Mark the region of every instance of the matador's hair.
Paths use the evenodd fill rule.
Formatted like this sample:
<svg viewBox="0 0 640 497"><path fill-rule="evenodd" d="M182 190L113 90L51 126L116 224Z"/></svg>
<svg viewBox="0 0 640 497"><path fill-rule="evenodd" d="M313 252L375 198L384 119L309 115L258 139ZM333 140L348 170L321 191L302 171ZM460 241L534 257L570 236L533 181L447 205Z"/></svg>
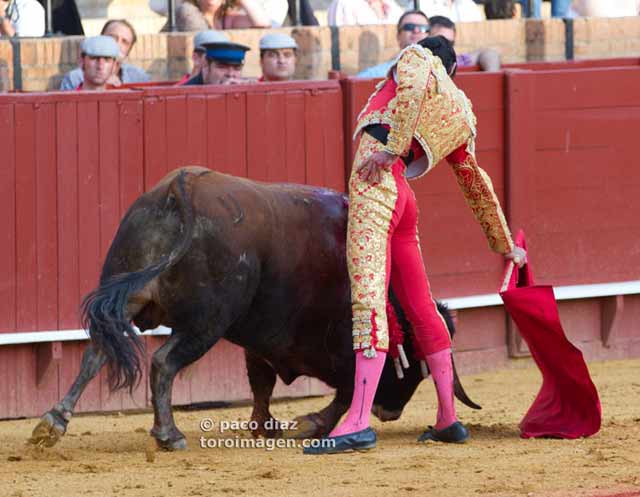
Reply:
<svg viewBox="0 0 640 497"><path fill-rule="evenodd" d="M440 58L447 72L452 79L455 76L457 67L456 60L456 54L451 42L442 36L434 36L432 37L428 37L418 42L419 45L430 50L432 54Z"/></svg>

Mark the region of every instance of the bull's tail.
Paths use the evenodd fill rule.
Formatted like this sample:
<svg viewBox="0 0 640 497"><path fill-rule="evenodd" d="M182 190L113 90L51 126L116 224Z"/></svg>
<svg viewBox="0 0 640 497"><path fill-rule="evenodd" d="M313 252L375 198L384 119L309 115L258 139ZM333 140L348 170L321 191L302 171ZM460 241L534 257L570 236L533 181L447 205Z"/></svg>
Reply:
<svg viewBox="0 0 640 497"><path fill-rule="evenodd" d="M171 251L156 263L137 271L113 275L101 281L99 287L86 296L82 304L82 320L84 328L89 330L93 346L106 355L108 367L108 382L112 390L127 388L131 391L140 380L142 369L139 353L144 351L143 342L134 330L131 321L134 316L128 315L127 309L131 297L142 290L148 283L179 261L185 254L191 245L195 221L193 210L185 185L186 172L182 171L169 185L169 195L174 195L183 223L182 230Z"/></svg>

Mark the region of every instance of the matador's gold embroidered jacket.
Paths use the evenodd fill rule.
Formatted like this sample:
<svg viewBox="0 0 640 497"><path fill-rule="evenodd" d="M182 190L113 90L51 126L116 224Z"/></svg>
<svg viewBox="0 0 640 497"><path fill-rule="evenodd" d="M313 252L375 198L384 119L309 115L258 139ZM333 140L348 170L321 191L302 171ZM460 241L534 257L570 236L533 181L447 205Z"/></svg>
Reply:
<svg viewBox="0 0 640 497"><path fill-rule="evenodd" d="M415 138L426 155L408 166L406 175L409 179L422 177L445 157L450 162L467 201L483 230L492 249L503 254L510 252L514 247L511 235L489 177L478 165L475 156L476 119L469 100L456 86L448 75L440 59L419 45L411 45L402 51L395 66L378 86L358 118L355 136L370 124L387 124L390 128L386 150L395 155L406 157Z"/></svg>

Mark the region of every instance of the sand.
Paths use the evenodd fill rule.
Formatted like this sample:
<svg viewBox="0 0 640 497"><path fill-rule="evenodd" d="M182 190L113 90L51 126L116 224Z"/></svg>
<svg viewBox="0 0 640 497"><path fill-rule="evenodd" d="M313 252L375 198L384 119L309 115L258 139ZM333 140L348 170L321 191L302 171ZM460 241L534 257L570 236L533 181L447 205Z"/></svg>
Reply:
<svg viewBox="0 0 640 497"><path fill-rule="evenodd" d="M230 425L249 419L251 409L247 405L221 409L176 412L177 425L186 435L190 448L179 452L157 452L148 434L152 424L151 413L77 416L72 420L67 435L52 449L40 449L24 444L38 420L34 419L0 422L0 497L113 496L125 497L212 496L343 496L402 495L455 497L478 496L640 496L640 360L593 362L589 366L601 397L604 417L601 432L586 440L519 439L518 423L537 393L540 383L540 373L531 365L497 372L463 377L463 383L472 399L484 406L480 412L459 406L459 416L470 428L472 440L465 445L419 444L414 440L435 417L436 401L432 383L424 381L399 421L384 423L374 420L373 425L378 434L378 448L370 452L316 457L304 456L298 448L201 448L200 438L248 441L250 434L240 429L219 433L222 421ZM329 398L278 401L271 411L285 421L324 406ZM201 431L201 420L212 420L215 425L211 432Z"/></svg>

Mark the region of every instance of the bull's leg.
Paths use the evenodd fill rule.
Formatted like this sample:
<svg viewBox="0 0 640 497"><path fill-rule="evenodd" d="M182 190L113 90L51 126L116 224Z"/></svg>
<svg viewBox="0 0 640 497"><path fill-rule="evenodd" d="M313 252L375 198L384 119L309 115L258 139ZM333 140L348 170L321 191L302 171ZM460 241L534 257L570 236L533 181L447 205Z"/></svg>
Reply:
<svg viewBox="0 0 640 497"><path fill-rule="evenodd" d="M178 450L186 448L186 440L183 434L176 427L171 407L173 382L178 372L204 355L219 339L220 335L209 331L202 333L185 333L174 329L173 333L164 345L154 353L152 361L150 381L154 414L154 424L151 433L160 447L169 450Z"/></svg>
<svg viewBox="0 0 640 497"><path fill-rule="evenodd" d="M344 389L338 388L335 396L331 403L320 411L302 416L295 419L297 423L297 429L295 433L295 438L318 438L329 434L343 415L348 409L353 392L351 385L351 389Z"/></svg>
<svg viewBox="0 0 640 497"><path fill-rule="evenodd" d="M263 436L267 438L278 438L282 436L282 431L276 421L271 414L269 410L270 400L276 381L276 372L264 359L245 350L246 365L249 381L253 396L253 409L251 417L251 421L257 422L258 428L252 431L253 437ZM267 422L272 423L269 427Z"/></svg>
<svg viewBox="0 0 640 497"><path fill-rule="evenodd" d="M106 361L106 357L103 353L96 351L91 344L86 349L83 355L79 374L64 398L49 411L44 414L39 423L34 429L31 437L28 441L34 444L50 447L56 444L59 439L65 434L76 404L87 385L98 373Z"/></svg>

